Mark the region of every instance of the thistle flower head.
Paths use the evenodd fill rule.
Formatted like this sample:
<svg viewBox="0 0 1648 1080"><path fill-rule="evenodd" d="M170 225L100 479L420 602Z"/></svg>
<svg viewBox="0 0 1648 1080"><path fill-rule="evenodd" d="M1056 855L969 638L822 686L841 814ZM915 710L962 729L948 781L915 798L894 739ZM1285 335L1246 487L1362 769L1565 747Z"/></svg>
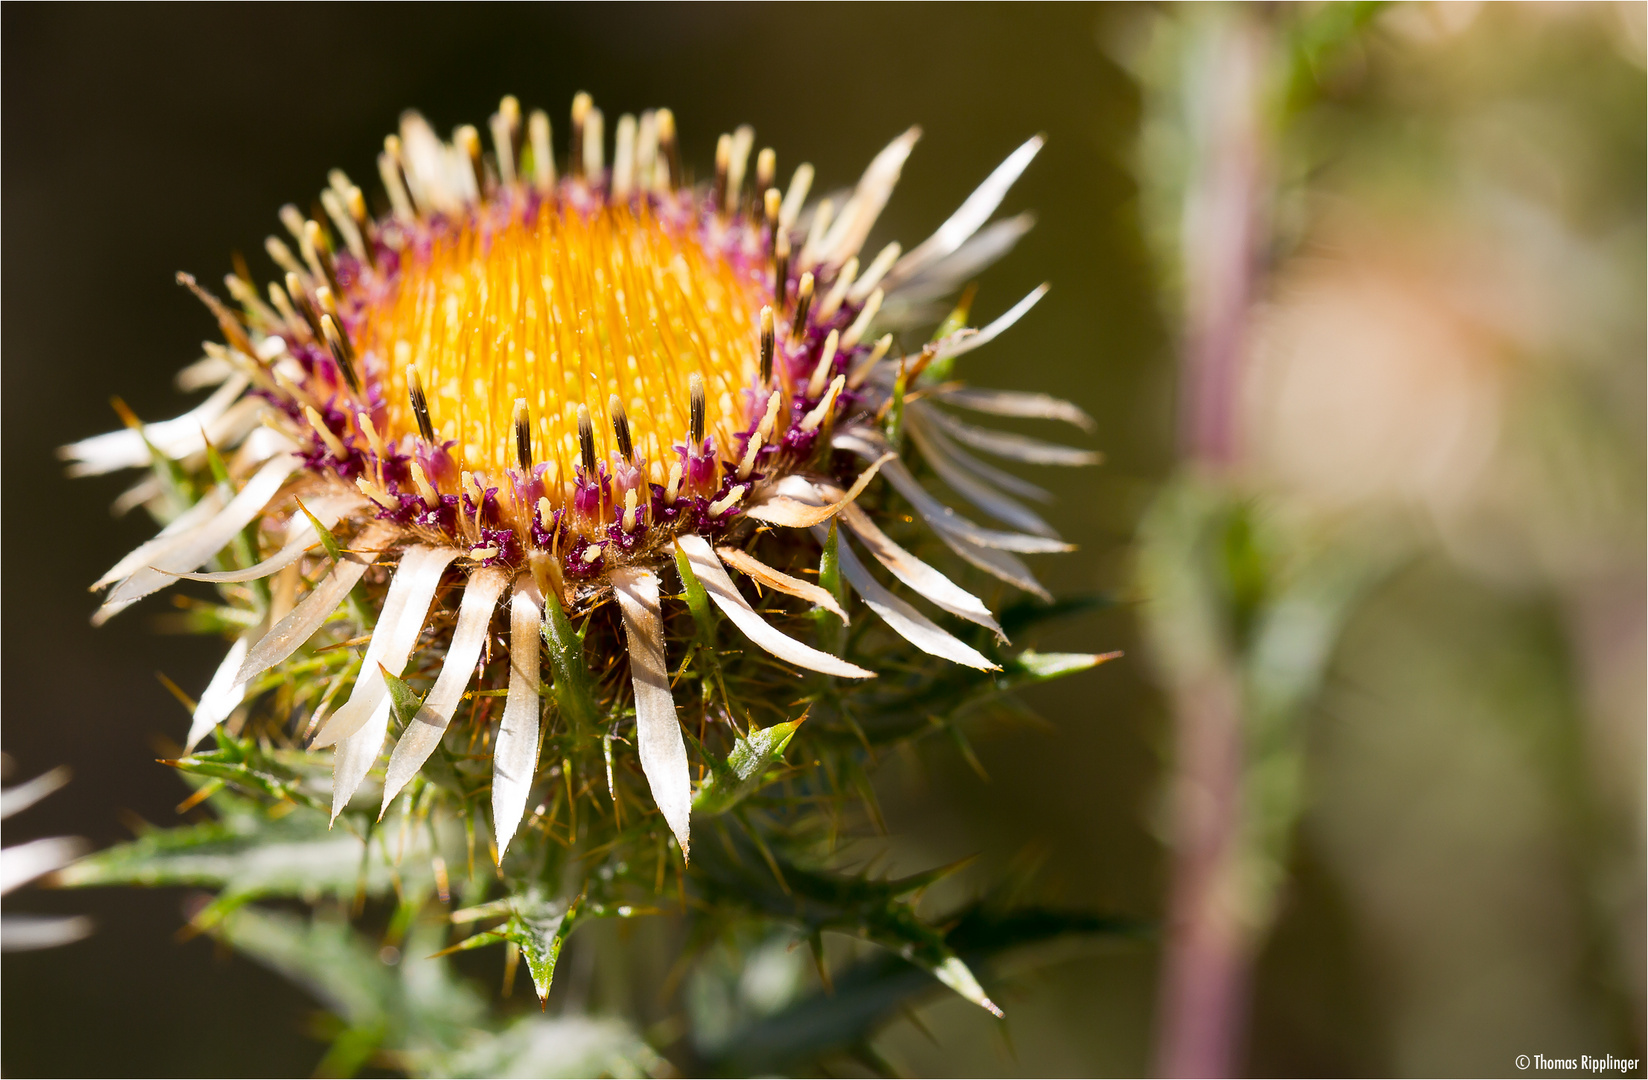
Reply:
<svg viewBox="0 0 1648 1080"><path fill-rule="evenodd" d="M935 321L944 297L1015 243L1029 220L988 221L1041 142L1023 145L922 245L864 247L920 133L913 128L890 142L844 199L808 202L814 169L802 164L781 189L774 156L745 127L718 140L712 180L689 184L669 110L618 119L609 163L603 114L582 94L573 102L567 153L557 162L549 118L505 98L484 135L467 125L443 142L420 116L408 113L378 159L386 213L370 216L362 189L334 170L312 216L289 205L265 247L277 271L260 285L242 269L225 279L232 306L183 274L223 331L186 379L219 389L190 415L86 440L64 450L82 474L151 463L156 474L129 495L169 520L164 531L105 574L99 621L181 577L215 581L239 608L237 641L195 709L190 746L259 695L281 695L315 748L334 747L331 813L335 820L388 752L380 803L386 810L448 739L464 761L491 759L492 834L501 861L547 771L564 780L573 840L579 839L574 779L599 747L615 837L622 832L626 758L638 762L650 798L685 856L694 812L725 805L744 778L704 756L712 718L748 753L759 730L728 684L780 706L795 697L768 676L800 668L828 679L869 680L876 672L794 634L794 620L753 601L732 575L845 620L848 588L915 650L987 672L997 663L901 598L866 567L874 563L941 612L1002 635L984 602L887 536L865 491L883 478L960 558L1014 587L1046 596L1018 555L1068 549L1023 499L1046 494L969 451L1040 464L1087 464L1095 455L977 426L938 406L1091 424L1077 408L1043 395L970 389L952 380L954 360L992 340L1036 304L1043 286L982 329L967 328L967 300L918 348L896 349L894 332ZM947 485L1009 528L978 526L931 496L899 457L908 444ZM765 660L766 681L740 681L715 650L718 611ZM354 632L320 650L310 640L341 620ZM284 675L307 654L314 674L295 692ZM678 701L697 714L690 756ZM200 569L235 544L228 569Z"/></svg>

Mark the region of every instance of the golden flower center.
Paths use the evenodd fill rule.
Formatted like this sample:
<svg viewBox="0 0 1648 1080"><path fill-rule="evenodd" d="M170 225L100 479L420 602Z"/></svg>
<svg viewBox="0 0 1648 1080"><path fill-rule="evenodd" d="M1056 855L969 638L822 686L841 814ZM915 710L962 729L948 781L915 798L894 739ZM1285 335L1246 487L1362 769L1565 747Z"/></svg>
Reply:
<svg viewBox="0 0 1648 1080"><path fill-rule="evenodd" d="M438 439L455 441L459 465L497 482L517 463L513 416L517 398L528 403L535 460L550 463L549 496L557 506L579 459L577 408L587 406L594 422L598 452L604 462L616 448L608 399L615 394L627 412L636 452L668 474L673 444L687 441L690 375L700 374L707 388L707 428L723 456L747 423L743 390L757 380L759 310L769 297L756 268L703 245L696 229L667 226L648 210L608 205L587 213L567 206L547 206L528 222L515 215L504 227L468 222L455 233L437 234L427 258L410 255L388 297L366 309L355 336L368 369L379 382L388 408L385 435L396 439L419 432L408 391L408 366L416 364Z"/></svg>

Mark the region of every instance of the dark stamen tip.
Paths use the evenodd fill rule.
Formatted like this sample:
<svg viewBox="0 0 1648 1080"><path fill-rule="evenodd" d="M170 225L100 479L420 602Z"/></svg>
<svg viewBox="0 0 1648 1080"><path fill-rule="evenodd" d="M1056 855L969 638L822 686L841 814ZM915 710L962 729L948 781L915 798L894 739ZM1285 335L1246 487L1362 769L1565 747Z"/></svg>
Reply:
<svg viewBox="0 0 1648 1080"><path fill-rule="evenodd" d="M612 394L609 398L609 411L614 432L620 453L625 461L633 461L634 452L631 431L625 410L619 398Z"/></svg>
<svg viewBox="0 0 1648 1080"><path fill-rule="evenodd" d="M702 378L696 374L692 374L689 385L690 401L690 433L692 445L689 450L696 455L703 443L705 435L706 407L705 388Z"/></svg>
<svg viewBox="0 0 1648 1080"><path fill-rule="evenodd" d="M517 399L515 404L514 425L517 457L520 468L525 472L530 472L533 464L532 442L530 418L525 399Z"/></svg>
<svg viewBox="0 0 1648 1080"><path fill-rule="evenodd" d="M598 462L595 448L593 428L589 412L586 406L580 405L578 411L579 441L583 468L586 474L592 478L596 475Z"/></svg>

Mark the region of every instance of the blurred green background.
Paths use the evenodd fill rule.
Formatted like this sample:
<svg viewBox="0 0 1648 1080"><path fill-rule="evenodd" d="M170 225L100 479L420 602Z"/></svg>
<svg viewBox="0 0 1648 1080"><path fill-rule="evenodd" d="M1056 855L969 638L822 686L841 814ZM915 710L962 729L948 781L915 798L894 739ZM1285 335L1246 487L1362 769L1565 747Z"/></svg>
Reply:
<svg viewBox="0 0 1648 1080"><path fill-rule="evenodd" d="M609 116L663 103L675 108L688 160L704 171L719 133L748 121L787 172L809 159L824 190L852 182L874 151L912 121L926 134L877 233L917 241L1031 132L1050 142L1003 209L1036 211L1039 227L983 281L976 313L990 318L1044 279L1054 291L1002 344L974 356L964 376L985 384L1060 392L1098 419L1102 468L1037 476L1061 496L1048 517L1081 551L1037 566L1056 594L1107 592L1118 603L1027 644L1130 655L1032 695L1047 723L979 732L983 782L951 748L885 764L881 786L897 864L914 869L982 852L967 881L978 886L1033 865L1036 897L1109 912L1159 919L1167 880L1158 824L1170 726L1136 633L1131 536L1174 461L1175 316L1149 239L1163 220L1137 169L1152 87L1134 74L1165 11L1118 6L833 6L7 8L3 10L3 472L14 513L6 531L4 746L22 777L68 762L69 790L4 823L7 843L55 832L117 841L136 819L170 824L185 789L154 759L188 724L155 672L197 691L221 657L218 642L153 634L164 598L94 633L85 585L150 532L145 521L107 515L122 480L65 481L54 447L112 426L111 393L151 420L182 411L169 379L214 328L172 279L178 268L216 279L239 249L257 264L278 205L316 192L334 165L363 181L402 108L419 107L441 129L485 118L505 92L561 117L574 92L589 89ZM1306 800L1278 920L1260 958L1246 1061L1255 1074L1502 1074L1517 1053L1640 1055L1642 1025L1644 110L1641 5L1554 10L1391 8L1317 76L1323 93L1278 159L1308 167L1278 217L1274 277L1242 402L1250 475L1285 505L1359 509L1407 538L1406 557L1350 620L1308 731ZM6 957L0 1068L9 1075L303 1075L320 1056L301 991L202 940L179 942L181 893L30 891L7 907L93 913L100 931L76 946ZM935 996L916 1022L895 1019L878 1044L895 1064L923 1075L1133 1075L1148 1070L1158 948L1146 942L1045 953L1000 987L1005 1029L962 1001Z"/></svg>

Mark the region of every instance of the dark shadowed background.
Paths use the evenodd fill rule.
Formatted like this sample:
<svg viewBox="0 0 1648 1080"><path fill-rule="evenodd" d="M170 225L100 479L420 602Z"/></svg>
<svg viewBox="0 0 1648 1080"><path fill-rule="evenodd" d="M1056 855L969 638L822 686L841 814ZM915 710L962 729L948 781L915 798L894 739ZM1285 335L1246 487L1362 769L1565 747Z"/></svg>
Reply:
<svg viewBox="0 0 1648 1080"><path fill-rule="evenodd" d="M1037 476L1060 496L1048 519L1081 550L1036 565L1056 594L1111 593L1112 608L1059 623L1037 647L1130 655L1031 695L1047 725L982 730L975 739L986 782L946 743L882 770L883 797L900 864L929 866L981 852L974 883L1040 864L1032 886L1045 900L1152 920L1161 914L1165 864L1155 828L1168 724L1136 641L1128 559L1134 526L1173 461L1173 343L1145 241L1132 157L1141 119L1140 89L1114 60L1138 11L1073 5L26 7L0 11L4 236L0 241L5 531L3 746L22 778L68 763L70 787L5 823L6 842L74 833L101 847L148 823L172 824L186 789L156 760L183 738L189 718L156 673L197 694L222 656L222 642L155 633L165 593L94 631L87 584L154 530L141 514L109 516L126 477L66 480L55 447L116 426L111 394L151 421L191 405L169 381L217 329L172 277L180 268L217 282L237 249L267 278L262 246L282 203L309 201L335 165L375 192L375 156L404 107L422 109L440 131L485 119L507 92L563 121L574 92L588 89L609 118L663 104L675 110L688 163L706 173L717 135L747 121L778 154L780 176L811 160L820 192L852 183L876 150L912 122L925 132L877 234L911 243L926 235L1011 150L1036 131L1049 142L1003 210L1034 209L1040 224L1009 258L984 276L975 315L990 319L1045 279L1053 292L1001 345L974 355L965 376L990 385L1056 391L1096 417L1102 467ZM1260 963L1247 1060L1259 1075L1508 1072L1513 1052L1617 1052L1599 1015L1640 987L1640 954L1628 958L1627 989L1596 990L1594 974L1624 954L1580 913L1590 888L1564 808L1584 766L1545 782L1552 745L1582 760L1583 664L1551 592L1466 571L1440 548L1394 576L1350 625L1311 747L1312 793L1280 919ZM306 1075L322 1049L307 1033L317 1006L287 982L200 939L178 940L186 896L179 891L54 893L36 889L9 897L8 909L91 913L99 931L75 946L5 957L0 1069L8 1075ZM902 1019L883 1038L887 1055L918 1075L1127 1075L1148 1069L1157 951L1149 941L1049 953L992 989L1012 1019L1001 1028L960 999L937 998L920 1012L933 1040ZM1603 31L1563 32L1567 58L1545 74L1574 91L1570 115L1599 118L1598 188L1627 207L1621 323L1641 346L1642 61L1619 58ZM1412 75L1373 52L1359 61L1396 115L1449 107L1433 69ZM1541 104L1548 37L1494 13L1486 30L1522 42L1522 58L1495 86ZM1422 140L1413 127L1350 103L1375 167ZM1627 416L1628 526L1641 536L1641 412ZM1481 145L1539 137L1542 114L1510 111L1480 129ZM1625 614L1624 635L1641 634L1640 576L1626 576ZM1629 352L1625 393L1642 400L1640 352ZM1624 801L1640 819L1640 769L1628 768ZM1637 901L1639 860L1609 887ZM1641 759L1640 733L1617 744Z"/></svg>

